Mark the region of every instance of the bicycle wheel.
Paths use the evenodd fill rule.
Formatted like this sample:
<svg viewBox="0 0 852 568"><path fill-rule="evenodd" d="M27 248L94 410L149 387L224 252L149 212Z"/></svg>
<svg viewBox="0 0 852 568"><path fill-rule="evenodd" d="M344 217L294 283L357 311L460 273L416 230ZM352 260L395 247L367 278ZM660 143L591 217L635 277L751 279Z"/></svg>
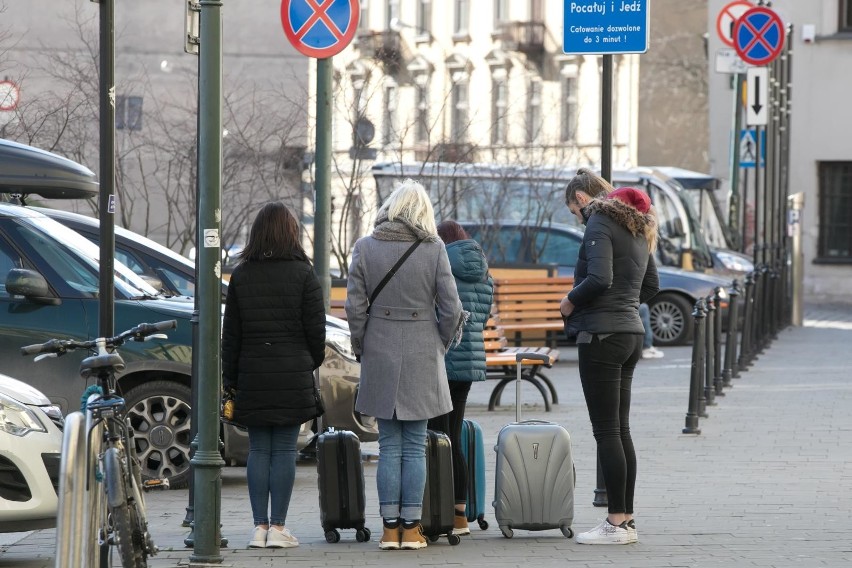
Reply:
<svg viewBox="0 0 852 568"><path fill-rule="evenodd" d="M108 509L113 535L113 541L119 551L123 568L147 568L146 553L145 531L135 505L128 500L125 485L124 469L117 448L109 448L104 454L104 482L108 492Z"/></svg>

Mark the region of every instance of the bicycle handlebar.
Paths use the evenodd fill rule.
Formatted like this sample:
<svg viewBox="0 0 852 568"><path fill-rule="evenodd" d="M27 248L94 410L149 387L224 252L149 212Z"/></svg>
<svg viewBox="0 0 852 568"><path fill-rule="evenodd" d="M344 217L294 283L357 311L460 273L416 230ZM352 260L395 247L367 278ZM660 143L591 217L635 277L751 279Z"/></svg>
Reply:
<svg viewBox="0 0 852 568"><path fill-rule="evenodd" d="M96 349L98 339L83 342L71 339L51 339L43 344L35 344L21 347L21 354L25 356L46 353L64 354L68 351L79 349ZM105 343L107 347L117 347L121 345L127 340L142 341L147 337L163 331L176 328L177 324L176 320L167 320L151 324L142 323L111 338L106 338Z"/></svg>

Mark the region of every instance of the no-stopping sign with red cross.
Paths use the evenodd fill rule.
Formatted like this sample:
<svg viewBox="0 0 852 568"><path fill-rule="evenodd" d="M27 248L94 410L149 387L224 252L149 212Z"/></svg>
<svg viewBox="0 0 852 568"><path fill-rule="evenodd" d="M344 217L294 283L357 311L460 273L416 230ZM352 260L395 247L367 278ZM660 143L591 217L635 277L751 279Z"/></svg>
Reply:
<svg viewBox="0 0 852 568"><path fill-rule="evenodd" d="M280 12L281 20L286 37L299 52L309 57L328 58L340 52L350 43L356 32L360 13L359 0L282 0Z"/></svg>
<svg viewBox="0 0 852 568"><path fill-rule="evenodd" d="M734 46L739 56L746 62L756 66L761 66L772 62L780 53L783 49L786 34L784 24L778 15L771 9L761 6L757 6L746 12L737 20L734 31Z"/></svg>

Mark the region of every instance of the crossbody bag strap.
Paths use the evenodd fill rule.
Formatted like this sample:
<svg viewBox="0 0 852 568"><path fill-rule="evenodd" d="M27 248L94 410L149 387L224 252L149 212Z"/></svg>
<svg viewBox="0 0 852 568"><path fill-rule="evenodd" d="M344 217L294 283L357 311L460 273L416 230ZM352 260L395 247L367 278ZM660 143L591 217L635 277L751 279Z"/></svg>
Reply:
<svg viewBox="0 0 852 568"><path fill-rule="evenodd" d="M367 310L368 315L377 296L406 260L425 239L425 237L414 242L410 248L405 252L379 283L373 291L369 299Z"/></svg>

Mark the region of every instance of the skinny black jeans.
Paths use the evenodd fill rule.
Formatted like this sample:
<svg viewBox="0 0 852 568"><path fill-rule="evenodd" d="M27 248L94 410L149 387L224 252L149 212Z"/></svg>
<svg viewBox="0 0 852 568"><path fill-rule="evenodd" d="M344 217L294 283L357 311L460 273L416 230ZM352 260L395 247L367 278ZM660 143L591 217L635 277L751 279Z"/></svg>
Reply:
<svg viewBox="0 0 852 568"><path fill-rule="evenodd" d="M635 451L630 432L629 419L632 380L635 367L641 356L643 336L638 334L614 333L601 340L598 335L593 336L591 343L578 344L579 371L595 439L597 443L597 452L606 486L609 514L621 513L632 514L637 467Z"/></svg>
<svg viewBox="0 0 852 568"><path fill-rule="evenodd" d="M461 431L465 413L466 403L471 386L471 381L449 381L450 392L453 408L449 413L429 420L428 425L429 429L442 432L448 435L451 441L452 452L455 504L460 505L466 503L468 487L467 465L461 450Z"/></svg>

